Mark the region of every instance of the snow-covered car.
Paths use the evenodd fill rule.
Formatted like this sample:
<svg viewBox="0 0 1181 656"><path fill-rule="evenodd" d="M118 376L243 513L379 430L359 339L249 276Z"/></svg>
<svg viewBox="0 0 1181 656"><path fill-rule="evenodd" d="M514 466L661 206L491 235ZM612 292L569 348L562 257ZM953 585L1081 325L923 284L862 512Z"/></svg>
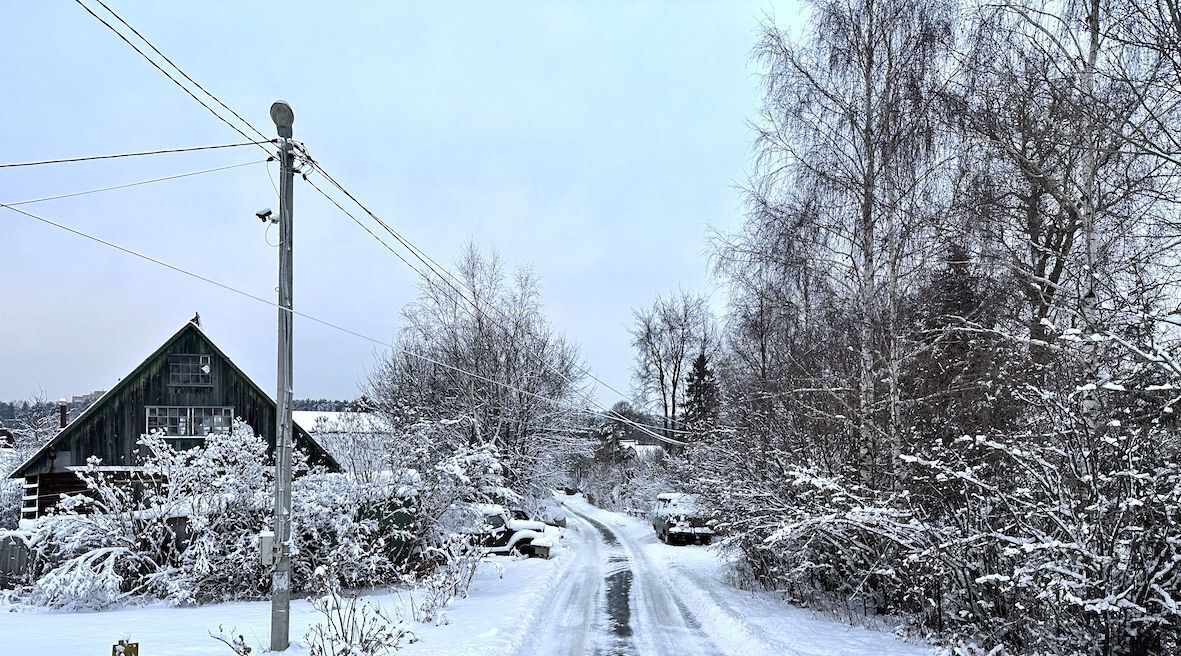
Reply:
<svg viewBox="0 0 1181 656"><path fill-rule="evenodd" d="M708 544L716 534L698 500L693 495L682 493L662 493L658 496L652 512L652 526L660 540L669 544L687 544L691 543Z"/></svg>
<svg viewBox="0 0 1181 656"><path fill-rule="evenodd" d="M501 506L490 504L478 504L473 507L481 514L482 525L475 534L480 536L480 542L489 554L511 554L518 553L526 555L533 555L533 542L544 537L546 525L542 522L531 520L524 511L518 510L510 512Z"/></svg>
<svg viewBox="0 0 1181 656"><path fill-rule="evenodd" d="M546 524L552 526L565 528L567 525L567 513L564 506L559 503L555 500L551 500L542 503L539 513L538 518Z"/></svg>

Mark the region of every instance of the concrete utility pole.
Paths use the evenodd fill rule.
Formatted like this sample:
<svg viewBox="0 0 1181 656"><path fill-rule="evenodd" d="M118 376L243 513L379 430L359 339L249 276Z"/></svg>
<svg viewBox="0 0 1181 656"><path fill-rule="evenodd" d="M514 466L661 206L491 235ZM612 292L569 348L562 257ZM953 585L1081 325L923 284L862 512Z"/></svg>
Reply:
<svg viewBox="0 0 1181 656"><path fill-rule="evenodd" d="M278 314L278 342L276 444L275 452L276 476L274 523L275 559L272 578L270 651L285 651L289 645L291 562L288 548L291 537L291 493L293 444L292 421L293 384L292 379L292 356L293 218L293 183L294 153L291 139L294 116L290 107L284 101L277 101L270 107L270 115L277 128L279 137L280 184Z"/></svg>

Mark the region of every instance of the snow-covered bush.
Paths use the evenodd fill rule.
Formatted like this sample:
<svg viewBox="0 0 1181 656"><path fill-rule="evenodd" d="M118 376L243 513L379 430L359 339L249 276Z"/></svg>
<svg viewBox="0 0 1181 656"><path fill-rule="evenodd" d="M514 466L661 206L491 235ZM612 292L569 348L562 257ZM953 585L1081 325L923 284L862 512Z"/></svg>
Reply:
<svg viewBox="0 0 1181 656"><path fill-rule="evenodd" d="M210 631L210 637L215 640L225 645L231 652L237 656L250 656L254 649L248 644L243 634L233 635L235 629L232 628L228 633L223 626L219 625L217 632Z"/></svg>
<svg viewBox="0 0 1181 656"><path fill-rule="evenodd" d="M414 530L414 503L416 488L388 479L361 484L347 474L316 472L296 479L293 485L293 525L292 556L295 581L309 581L318 569L330 569L342 584L350 586L372 585L397 581L419 537Z"/></svg>
<svg viewBox="0 0 1181 656"><path fill-rule="evenodd" d="M21 512L24 481L19 479L11 479L7 476L22 462L16 452L11 449L0 449L0 530L12 529L17 527Z"/></svg>
<svg viewBox="0 0 1181 656"><path fill-rule="evenodd" d="M433 564L428 573L417 581L418 594L413 600L412 612L415 620L422 623L445 623L442 612L455 598L465 598L484 554L483 548L468 537L460 534L451 534L443 538L441 544L431 545L423 555Z"/></svg>
<svg viewBox="0 0 1181 656"><path fill-rule="evenodd" d="M103 608L138 595L182 604L264 597L270 589L270 568L261 564L258 534L271 528L275 484L264 440L240 422L230 434L208 436L204 445L179 452L159 435L144 436L139 443L139 467L110 471L95 458L78 474L87 483L87 493L64 498L53 514L38 520L31 541L34 581L28 602L62 608ZM399 432L378 437L386 445L385 468L363 477L308 468L302 455L296 456L293 494L291 554L295 592L308 591L316 571L331 572L337 586L357 587L401 583L425 589L427 614L433 617L454 597L465 595L482 553L437 521L450 508L465 503L515 503L521 498L505 486L505 469L494 445L469 446L457 428L462 422L415 422Z"/></svg>
<svg viewBox="0 0 1181 656"><path fill-rule="evenodd" d="M7 477L52 436L58 429L57 408L42 398L34 398L20 404L14 418L5 425L13 434L12 443L0 444L0 530L17 528L21 512L24 480Z"/></svg>
<svg viewBox="0 0 1181 656"><path fill-rule="evenodd" d="M323 619L310 627L304 639L311 656L380 656L398 650L404 642L413 643L416 637L402 618L392 619L379 607L361 600L356 596L343 595L337 582L339 577L321 568L313 574L320 593L312 601L313 606Z"/></svg>
<svg viewBox="0 0 1181 656"><path fill-rule="evenodd" d="M274 487L264 441L241 423L228 435L210 435L203 446L179 452L158 435L144 436L140 441L141 468L111 474L94 458L79 475L87 482L88 493L64 498L55 513L38 521L31 540L36 581L31 601L57 607L101 609L129 596L144 595L181 603L262 597L270 588L270 571L260 561L257 534L271 528ZM399 532L389 525L391 510L403 503L401 489L388 485L360 485L347 476L307 471L302 457L297 456L296 500L293 509L293 564L297 589L318 566L333 565L350 585L376 584L395 580L394 560L400 555L389 546Z"/></svg>
<svg viewBox="0 0 1181 656"><path fill-rule="evenodd" d="M1021 422L980 433L957 436L914 434L898 455L896 486L871 485L858 469L833 470L800 453L776 448L754 453L737 438L701 447L692 459L707 463L697 484L721 513L725 544L742 554L746 571L759 583L780 590L795 601L853 615L889 613L909 618L914 629L957 645L960 652L1063 654L1174 653L1181 638L1181 543L1176 528L1181 520L1181 437L1171 410L1174 393L1151 368L1126 363L1107 372L1122 383L1109 383L1100 406L1087 405L1091 387L1067 383L1080 369L1064 365L1057 379L1017 387L1010 398L1024 407Z"/></svg>

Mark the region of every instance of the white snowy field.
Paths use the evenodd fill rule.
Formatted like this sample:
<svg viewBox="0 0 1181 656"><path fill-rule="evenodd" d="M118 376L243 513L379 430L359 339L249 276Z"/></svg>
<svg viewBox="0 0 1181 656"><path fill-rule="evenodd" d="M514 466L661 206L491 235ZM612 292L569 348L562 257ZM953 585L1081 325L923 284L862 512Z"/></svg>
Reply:
<svg viewBox="0 0 1181 656"><path fill-rule="evenodd" d="M565 497L572 516L552 560L494 558L482 565L468 598L456 601L446 612L446 625L413 625L419 640L400 653L442 656L600 654L677 654L911 656L932 655L933 649L902 642L890 634L845 625L783 603L773 595L739 590L725 583L722 564L713 550L701 547L672 547L658 542L644 521L600 510L575 497ZM207 635L221 625L243 635L260 653L269 641L269 605L265 602L240 602L184 608L157 605L89 613L6 612L0 607L0 633L6 644L33 653L72 655L104 653L122 636L138 642L143 656L231 654ZM305 600L292 602L292 646L286 654L307 654L300 640L318 616ZM365 597L393 614L404 610L410 599L403 593L378 592Z"/></svg>

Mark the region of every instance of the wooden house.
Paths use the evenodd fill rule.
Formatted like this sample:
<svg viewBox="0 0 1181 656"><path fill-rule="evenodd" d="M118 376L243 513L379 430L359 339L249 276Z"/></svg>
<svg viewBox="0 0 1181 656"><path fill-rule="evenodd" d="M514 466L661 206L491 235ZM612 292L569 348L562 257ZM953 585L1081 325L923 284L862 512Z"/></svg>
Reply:
<svg viewBox="0 0 1181 656"><path fill-rule="evenodd" d="M234 421L243 421L266 440L272 455L276 440L277 409L275 401L250 379L210 340L195 321L189 322L10 474L25 481L21 519L34 519L56 505L62 495L79 493L86 488L75 472L85 466L89 457L98 456L104 469L116 475L135 471L137 442L142 435L156 430L179 450L202 444L208 435L229 432ZM293 425L295 446L307 453L310 462L340 469L331 456L299 426Z"/></svg>

